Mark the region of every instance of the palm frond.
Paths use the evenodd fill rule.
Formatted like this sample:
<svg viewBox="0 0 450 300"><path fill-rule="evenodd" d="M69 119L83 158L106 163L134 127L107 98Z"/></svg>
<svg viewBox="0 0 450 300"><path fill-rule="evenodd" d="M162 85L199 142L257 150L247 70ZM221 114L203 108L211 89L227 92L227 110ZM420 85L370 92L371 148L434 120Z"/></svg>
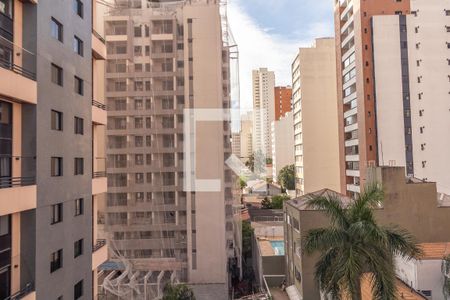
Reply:
<svg viewBox="0 0 450 300"><path fill-rule="evenodd" d="M308 231L304 239L304 250L307 254L311 254L317 251L326 251L333 247L338 247L347 241L348 239L346 232L338 228L331 227L329 228L324 228L312 229Z"/></svg>
<svg viewBox="0 0 450 300"><path fill-rule="evenodd" d="M326 215L330 217L331 222L333 225L337 225L345 228L348 224L347 218L346 211L342 204L341 200L337 196L329 195L327 196L310 196L307 202L307 206L314 209L323 210Z"/></svg>
<svg viewBox="0 0 450 300"><path fill-rule="evenodd" d="M387 241L387 246L393 254L398 255L407 260L413 259L419 259L422 254L422 250L419 248L413 235L406 230L395 225L387 227L383 227L383 229L386 233Z"/></svg>

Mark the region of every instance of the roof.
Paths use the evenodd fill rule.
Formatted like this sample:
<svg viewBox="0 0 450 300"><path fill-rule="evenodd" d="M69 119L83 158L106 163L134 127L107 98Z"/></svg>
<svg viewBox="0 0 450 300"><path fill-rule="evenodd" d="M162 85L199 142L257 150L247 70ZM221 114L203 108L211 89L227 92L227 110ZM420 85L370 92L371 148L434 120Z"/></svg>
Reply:
<svg viewBox="0 0 450 300"><path fill-rule="evenodd" d="M423 252L423 254L421 258L423 260L442 259L446 256L450 254L450 243L448 242L443 242L441 243L423 243L419 244L419 245Z"/></svg>
<svg viewBox="0 0 450 300"><path fill-rule="evenodd" d="M252 208L248 208L248 212L252 221L282 221L283 219L283 210L281 209L266 209Z"/></svg>
<svg viewBox="0 0 450 300"><path fill-rule="evenodd" d="M315 210L314 208L308 207L307 203L311 198L324 196L322 197L335 197L339 198L344 205L347 206L352 200L351 198L345 195L330 189L325 188L315 192L309 193L291 200L288 200L286 203L300 210Z"/></svg>
<svg viewBox="0 0 450 300"><path fill-rule="evenodd" d="M423 300L428 299L423 295L415 290L398 278L396 279L397 295L396 299L415 300ZM372 289L372 285L370 280L371 278L370 274L366 274L362 277L361 288L362 296L362 300L373 300Z"/></svg>

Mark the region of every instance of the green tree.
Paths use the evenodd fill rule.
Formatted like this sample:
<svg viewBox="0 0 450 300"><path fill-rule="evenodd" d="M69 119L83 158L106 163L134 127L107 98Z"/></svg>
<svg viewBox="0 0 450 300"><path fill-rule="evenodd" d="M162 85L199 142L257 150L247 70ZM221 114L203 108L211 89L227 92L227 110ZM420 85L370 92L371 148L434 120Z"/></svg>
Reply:
<svg viewBox="0 0 450 300"><path fill-rule="evenodd" d="M283 189L292 190L296 189L295 188L295 166L293 165L289 165L284 167L280 170L278 177L278 181L281 185Z"/></svg>
<svg viewBox="0 0 450 300"><path fill-rule="evenodd" d="M184 284L179 284L175 285L171 284L167 284L164 289L163 298L163 300L195 300L195 297L193 292L191 288Z"/></svg>
<svg viewBox="0 0 450 300"><path fill-rule="evenodd" d="M449 273L450 275L450 255L448 255L443 258L442 264L443 282L443 292L445 300L450 298L450 279L448 276Z"/></svg>
<svg viewBox="0 0 450 300"><path fill-rule="evenodd" d="M252 249L252 241L253 229L249 221L242 221L242 254L244 258L248 258L251 257Z"/></svg>
<svg viewBox="0 0 450 300"><path fill-rule="evenodd" d="M240 189L244 189L247 185L247 183L241 176L239 179L239 183Z"/></svg>
<svg viewBox="0 0 450 300"><path fill-rule="evenodd" d="M313 229L308 232L304 240L304 250L306 254L310 255L316 252L320 252L320 257L315 267L315 276L322 291L327 294L331 294L335 299L340 299L343 294L354 300L361 299L360 279L363 274L370 273L372 277L374 300L396 299L394 255L398 255L406 259L419 258L421 253L413 236L405 230L397 226L382 226L378 225L372 209L379 207L383 200L383 191L376 184L368 187L356 199L346 206L340 200L337 196L325 196L313 197L308 200L308 207L323 210L330 220L330 227Z"/></svg>
<svg viewBox="0 0 450 300"><path fill-rule="evenodd" d="M283 203L291 198L287 195L275 195L277 196L273 196L271 200L271 208L274 209L282 209L283 207Z"/></svg>
<svg viewBox="0 0 450 300"><path fill-rule="evenodd" d="M253 154L252 153L246 162L245 161L245 165L249 170L250 168L250 171L254 172L255 168L255 155Z"/></svg>
<svg viewBox="0 0 450 300"><path fill-rule="evenodd" d="M269 197L265 197L261 202L261 207L264 209L272 209L272 202Z"/></svg>

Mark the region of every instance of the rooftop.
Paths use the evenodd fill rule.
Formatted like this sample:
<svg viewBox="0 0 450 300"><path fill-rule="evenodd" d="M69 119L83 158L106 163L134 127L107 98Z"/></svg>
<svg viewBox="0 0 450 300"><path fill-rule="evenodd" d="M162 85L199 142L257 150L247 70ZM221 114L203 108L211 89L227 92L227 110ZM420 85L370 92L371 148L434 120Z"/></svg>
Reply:
<svg viewBox="0 0 450 300"><path fill-rule="evenodd" d="M424 260L441 259L450 254L450 243L448 242L445 242L441 243L425 243L419 244L423 252L422 260Z"/></svg>
<svg viewBox="0 0 450 300"><path fill-rule="evenodd" d="M329 189L323 189L318 191L307 194L288 201L286 202L287 204L297 208L300 210L316 210L313 208L308 207L307 203L311 198L318 197L334 197L339 198L344 205L348 205L352 200L350 197Z"/></svg>

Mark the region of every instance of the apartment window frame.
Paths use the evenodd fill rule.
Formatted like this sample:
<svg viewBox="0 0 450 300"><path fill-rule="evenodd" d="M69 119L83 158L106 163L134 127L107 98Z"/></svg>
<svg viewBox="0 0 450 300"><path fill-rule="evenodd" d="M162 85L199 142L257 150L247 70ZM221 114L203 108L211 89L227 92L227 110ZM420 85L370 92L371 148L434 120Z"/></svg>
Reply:
<svg viewBox="0 0 450 300"><path fill-rule="evenodd" d="M74 300L76 300L82 297L83 295L83 280L79 280L74 286Z"/></svg>
<svg viewBox="0 0 450 300"><path fill-rule="evenodd" d="M75 14L79 16L79 17L83 19L84 17L84 3L80 0L73 0L73 10Z"/></svg>
<svg viewBox="0 0 450 300"><path fill-rule="evenodd" d="M81 78L75 75L74 76L74 92L79 95L82 96L84 95L84 80Z"/></svg>
<svg viewBox="0 0 450 300"><path fill-rule="evenodd" d="M84 158L80 157L75 157L74 160L74 174L75 176L80 175L84 175Z"/></svg>
<svg viewBox="0 0 450 300"><path fill-rule="evenodd" d="M74 204L74 216L79 216L84 214L84 198L77 198L79 199L75 199Z"/></svg>
<svg viewBox="0 0 450 300"><path fill-rule="evenodd" d="M59 177L63 176L63 158L61 157L51 157L51 176L54 177Z"/></svg>
<svg viewBox="0 0 450 300"><path fill-rule="evenodd" d="M51 109L51 129L57 131L63 131L63 113L59 111Z"/></svg>
<svg viewBox="0 0 450 300"><path fill-rule="evenodd" d="M74 258L76 258L82 255L83 255L84 251L84 239L80 239L74 242Z"/></svg>
<svg viewBox="0 0 450 300"><path fill-rule="evenodd" d="M55 84L61 86L65 85L64 84L64 81L63 68L53 63L51 63L51 81Z"/></svg>
<svg viewBox="0 0 450 300"><path fill-rule="evenodd" d="M74 116L74 134L79 135L84 135L84 119L79 117Z"/></svg>
<svg viewBox="0 0 450 300"><path fill-rule="evenodd" d="M56 224L63 222L63 203L58 203L51 206L51 225Z"/></svg>
<svg viewBox="0 0 450 300"><path fill-rule="evenodd" d="M64 31L63 24L53 17L51 17L51 25L50 23L51 29L51 36L57 40L62 43L64 43L64 39L63 36Z"/></svg>
<svg viewBox="0 0 450 300"><path fill-rule="evenodd" d="M62 268L63 266L63 249L60 249L56 251L50 254L50 273L52 273Z"/></svg>
<svg viewBox="0 0 450 300"><path fill-rule="evenodd" d="M74 52L81 56L82 58L84 55L84 44L83 40L78 37L79 36L74 35L73 42L73 48Z"/></svg>

